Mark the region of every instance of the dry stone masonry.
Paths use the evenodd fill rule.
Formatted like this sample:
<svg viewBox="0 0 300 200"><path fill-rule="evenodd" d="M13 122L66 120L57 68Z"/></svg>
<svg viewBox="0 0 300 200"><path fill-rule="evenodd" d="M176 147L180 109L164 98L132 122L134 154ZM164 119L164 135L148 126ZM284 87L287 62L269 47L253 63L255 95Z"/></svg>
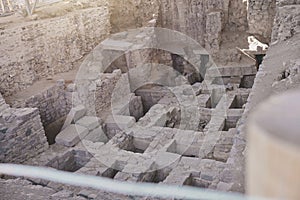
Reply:
<svg viewBox="0 0 300 200"><path fill-rule="evenodd" d="M175 91L175 96L167 90L155 85L139 89L131 97L129 102L123 100L111 104L112 115L107 116L105 112L97 112L97 117L91 115L91 111L85 105L89 106L90 102L83 101L84 105L73 107L67 118L64 128L56 138L56 144L36 158L26 161L31 164L50 166L58 169L75 172L106 177L121 181L148 182L166 184L185 185L224 190L233 190L237 187L233 181L223 176L233 143L233 139L237 133L236 126L244 111L244 105L248 98L254 79L256 72L256 65L248 65L248 66L232 67L225 66L217 69L211 68L207 69L204 81L195 83L190 94L187 83L172 87L170 91ZM185 120L180 113L189 111L181 106L190 104L193 92L197 93L195 99L197 103L197 108L201 116L195 127ZM100 87L90 88L97 94L98 90L104 92L112 85L103 85L107 80L102 74L97 83ZM113 73L104 75L107 77L115 77L116 82L122 81L127 75L116 69ZM134 104L134 111L140 110L137 116L131 112L127 112L128 104ZM134 85L136 76L131 76L131 80L125 79ZM122 92L127 91L126 84L121 84ZM113 94L107 93L105 99L109 100ZM224 94L220 93L225 84L226 88ZM108 47L108 41L104 41L104 48ZM31 180L37 184L41 184L40 180ZM42 183L52 188L52 183ZM74 90L76 96L81 92ZM121 38L116 34L114 39ZM120 40L120 44L126 42ZM109 51L115 51L111 47ZM103 106L98 108L105 110ZM87 156L76 156L83 154ZM181 100L180 105L177 99ZM137 36L141 40L146 40Z"/></svg>
<svg viewBox="0 0 300 200"><path fill-rule="evenodd" d="M185 185L224 191L245 192L244 178L246 146L246 128L247 116L257 104L272 94L298 87L299 82L300 0L283 0L253 1L223 0L185 1L181 0L139 1L93 1L59 2L58 10L52 17L41 7L34 16L23 21L0 23L0 151L0 162L6 162L48 167L79 174L99 176L121 181L176 185ZM0 177L0 192L5 198L60 199L146 199L141 197L129 197L80 187L76 187L33 178L12 179ZM241 52L243 48L248 49L248 36L265 48ZM267 54L261 66L245 53L251 52L256 56L263 56L267 50ZM169 31L167 35L162 28L168 28L178 32ZM18 190L18 195L14 192L7 196L7 192ZM77 8L63 7L70 4ZM214 57L218 60L217 65L213 62ZM127 30L139 27L143 29ZM259 40L272 46L262 44Z"/></svg>
<svg viewBox="0 0 300 200"><path fill-rule="evenodd" d="M248 14L249 28L249 32L258 36L263 37L260 39L262 39L266 42L270 42L273 24L276 11L275 12L276 6L276 1L272 0L266 0L268 1L262 0L250 0L248 3Z"/></svg>
<svg viewBox="0 0 300 200"><path fill-rule="evenodd" d="M33 108L24 108L20 109L10 108L5 102L2 96L0 96L1 108L0 116L1 124L1 137L0 135L1 148L0 146L1 151L0 162L7 162L22 163L31 158L36 156L41 153L45 151L48 147L47 141L38 110L39 109Z"/></svg>
<svg viewBox="0 0 300 200"><path fill-rule="evenodd" d="M47 21L31 21L11 26L10 24L7 24L4 29L0 31L1 51L0 55L1 75L1 93L5 96L11 95L18 91L26 88L34 82L44 77L50 77L57 73L69 71L75 67L78 62L102 40L107 37L110 31L109 14L108 7L104 5L96 8L88 8L79 12L69 13L63 16L49 19L44 19Z"/></svg>

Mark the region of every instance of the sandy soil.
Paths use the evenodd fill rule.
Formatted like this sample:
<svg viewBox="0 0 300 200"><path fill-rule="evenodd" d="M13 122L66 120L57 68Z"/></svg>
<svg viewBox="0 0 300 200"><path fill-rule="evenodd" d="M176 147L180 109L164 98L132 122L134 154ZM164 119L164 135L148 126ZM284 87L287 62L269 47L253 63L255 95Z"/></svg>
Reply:
<svg viewBox="0 0 300 200"><path fill-rule="evenodd" d="M105 5L105 2L100 0L72 0L70 1L64 0L59 2L48 4L38 4L37 8L32 16L26 16L26 14L25 9L20 10L18 11L14 14L9 16L1 17L0 18L0 30L3 29L10 27L19 25L19 23L22 23L31 21L36 20L40 20L62 16L70 12L72 12L78 10Z"/></svg>

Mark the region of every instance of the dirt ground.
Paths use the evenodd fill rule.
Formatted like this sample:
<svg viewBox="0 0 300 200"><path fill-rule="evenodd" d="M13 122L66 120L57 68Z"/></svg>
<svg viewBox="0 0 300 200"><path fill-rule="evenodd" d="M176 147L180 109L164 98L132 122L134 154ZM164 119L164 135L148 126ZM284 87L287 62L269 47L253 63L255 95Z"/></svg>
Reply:
<svg viewBox="0 0 300 200"><path fill-rule="evenodd" d="M3 29L13 26L17 26L20 23L22 23L34 20L40 20L62 16L70 12L83 9L105 5L105 1L89 0L72 0L70 1L64 0L59 2L48 4L42 3L38 4L36 9L32 16L27 16L26 13L25 8L22 9L9 16L1 17L0 18L0 30Z"/></svg>

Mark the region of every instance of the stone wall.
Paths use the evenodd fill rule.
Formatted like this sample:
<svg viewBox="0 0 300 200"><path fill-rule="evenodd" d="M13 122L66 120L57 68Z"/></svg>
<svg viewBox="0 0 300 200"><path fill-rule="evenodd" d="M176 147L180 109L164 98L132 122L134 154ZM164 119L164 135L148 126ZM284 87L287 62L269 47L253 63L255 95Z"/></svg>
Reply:
<svg viewBox="0 0 300 200"><path fill-rule="evenodd" d="M248 13L249 31L252 35L253 34L258 37L265 42L270 42L273 24L274 18L276 11L275 12L276 6L276 1L274 0L248 0Z"/></svg>
<svg viewBox="0 0 300 200"><path fill-rule="evenodd" d="M218 50L219 52L221 39L221 35L224 25L222 15L224 13L220 12L212 12L208 14L207 15L206 25L205 29L207 34L206 33L207 38L206 36L205 48L209 50L212 53L217 53Z"/></svg>
<svg viewBox="0 0 300 200"><path fill-rule="evenodd" d="M111 111L112 95L114 91L115 87L121 76L121 72L120 70L116 70L111 74L103 74L101 80L97 81L97 84L96 89L94 94L95 96L95 109L97 116L105 116L104 113L105 112L109 112Z"/></svg>
<svg viewBox="0 0 300 200"><path fill-rule="evenodd" d="M41 118L43 125L46 126L67 115L71 109L72 105L72 86L67 87L64 80L58 80L56 84L37 94L25 99L17 99L11 103L12 106L18 108L38 108Z"/></svg>
<svg viewBox="0 0 300 200"><path fill-rule="evenodd" d="M249 33L254 35L262 41L267 43L274 42L278 40L284 40L289 38L300 31L299 26L300 17L299 14L299 10L300 0L258 0L248 0L248 15Z"/></svg>
<svg viewBox="0 0 300 200"><path fill-rule="evenodd" d="M0 92L5 96L10 95L29 86L37 80L43 77L47 77L57 73L69 71L74 68L81 59L97 45L101 41L108 36L110 31L109 12L107 5L102 7L90 8L82 10L78 10L59 17L35 21L30 21L19 24L8 24L4 26L0 33L0 43L1 47L0 54L0 83Z"/></svg>
<svg viewBox="0 0 300 200"><path fill-rule="evenodd" d="M22 163L27 160L36 156L43 151L48 148L48 145L44 130L41 121L38 109L34 108L27 108L17 109L11 108L6 104L1 95L0 96L0 109L1 107L0 116L0 153L0 162Z"/></svg>
<svg viewBox="0 0 300 200"><path fill-rule="evenodd" d="M247 3L244 1L238 0L232 0L230 1L229 2L228 21L228 22L226 25L226 29L230 31L244 31L248 29L247 9Z"/></svg>
<svg viewBox="0 0 300 200"><path fill-rule="evenodd" d="M205 25L206 27L205 18L205 1L191 1L187 2L183 0L163 0L161 1L159 21L162 27L167 28L174 30L179 31L188 35L199 42L202 45L204 45L205 37L204 39L205 31Z"/></svg>
<svg viewBox="0 0 300 200"><path fill-rule="evenodd" d="M161 3L159 21L162 27L172 29L186 34L197 41L202 46L212 53L218 52L222 41L222 32L226 30L235 31L245 31L247 27L247 7L245 2L238 1L220 0L191 1L177 0L162 0Z"/></svg>
<svg viewBox="0 0 300 200"><path fill-rule="evenodd" d="M76 80L75 85L75 89L72 94L72 106L74 107L82 105L86 108L86 116L97 116L104 120L111 112L111 107L113 96L114 91L117 83L122 75L121 70L115 70L111 73L102 73L95 79L91 79L88 81L81 82L81 80ZM126 98L123 95L122 98ZM126 92L125 90L121 92ZM116 100L121 100L120 98Z"/></svg>
<svg viewBox="0 0 300 200"><path fill-rule="evenodd" d="M109 0L109 7L111 14L110 22L112 27L112 32L114 33L119 32L130 29L131 28L136 28L144 26L151 20L157 18L158 13L159 1L160 0Z"/></svg>
<svg viewBox="0 0 300 200"><path fill-rule="evenodd" d="M272 42L281 41L285 40L292 37L298 33L300 33L300 1L298 0L278 0L277 5L277 10L273 29L272 36Z"/></svg>

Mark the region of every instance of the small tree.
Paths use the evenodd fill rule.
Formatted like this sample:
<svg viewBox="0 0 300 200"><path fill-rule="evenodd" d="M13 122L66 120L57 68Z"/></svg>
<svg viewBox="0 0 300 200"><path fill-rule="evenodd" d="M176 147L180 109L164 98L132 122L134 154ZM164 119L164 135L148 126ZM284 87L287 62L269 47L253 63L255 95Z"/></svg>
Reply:
<svg viewBox="0 0 300 200"><path fill-rule="evenodd" d="M3 0L0 0L1 9L3 13L5 12L5 8L4 5Z"/></svg>
<svg viewBox="0 0 300 200"><path fill-rule="evenodd" d="M5 5L8 7L8 11L10 12L13 11L13 8L11 3L10 0L6 0L6 5L5 3L4 5L4 0L0 0L1 9L4 14L6 10L5 7Z"/></svg>
<svg viewBox="0 0 300 200"><path fill-rule="evenodd" d="M28 16L31 16L34 12L35 9L38 2L38 0L33 0L35 1L31 4L29 0L25 0L25 5Z"/></svg>

